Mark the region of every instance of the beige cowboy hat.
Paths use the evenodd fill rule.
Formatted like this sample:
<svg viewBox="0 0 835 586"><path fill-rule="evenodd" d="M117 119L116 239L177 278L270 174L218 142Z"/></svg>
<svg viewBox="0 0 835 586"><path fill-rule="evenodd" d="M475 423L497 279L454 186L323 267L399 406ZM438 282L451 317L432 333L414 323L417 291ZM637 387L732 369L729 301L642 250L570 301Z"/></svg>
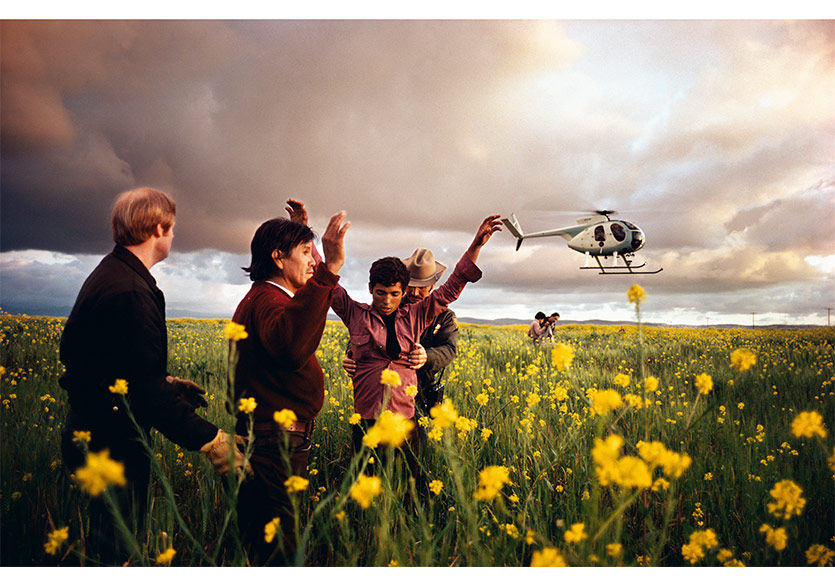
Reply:
<svg viewBox="0 0 835 586"><path fill-rule="evenodd" d="M411 257L402 260L406 266L410 274L410 278L409 286L416 287L421 287L435 284L440 278L446 269L446 266L436 261L432 252L427 249L420 248L415 250Z"/></svg>

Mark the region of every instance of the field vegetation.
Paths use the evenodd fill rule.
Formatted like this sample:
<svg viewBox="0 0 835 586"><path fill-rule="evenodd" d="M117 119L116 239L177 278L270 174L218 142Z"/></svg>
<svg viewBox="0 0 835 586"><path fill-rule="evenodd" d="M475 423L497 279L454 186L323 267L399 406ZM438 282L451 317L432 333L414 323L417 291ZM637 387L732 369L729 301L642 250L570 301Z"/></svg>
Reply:
<svg viewBox="0 0 835 586"><path fill-rule="evenodd" d="M272 527L277 532L296 531L301 545L295 562L311 566L636 566L831 566L835 557L835 457L832 427L835 416L833 328L794 331L583 326L559 326L553 343L533 346L525 336L526 327L461 325L458 356L445 375L447 402L418 423L428 432L420 483L403 482L397 458L386 457L397 436L380 429L379 444L352 458L351 441L353 414L350 380L339 365L347 344L347 330L339 323L328 323L318 356L325 373L327 396L315 430L308 479L287 488L300 494L296 527ZM68 401L57 380L63 370L57 353L63 319L2 315L0 319L2 562L4 566L96 565L95 553L88 548L87 508L91 498L108 498L109 488L96 497L60 461L60 436ZM236 484L219 478L203 455L185 452L158 434L152 438L154 469L149 539L136 542L132 565L233 566L246 564L233 521ZM209 392L207 418L231 432L235 415L227 410L228 345L226 320L169 320L170 374L195 381ZM630 299L638 309L643 298L630 290Z"/></svg>

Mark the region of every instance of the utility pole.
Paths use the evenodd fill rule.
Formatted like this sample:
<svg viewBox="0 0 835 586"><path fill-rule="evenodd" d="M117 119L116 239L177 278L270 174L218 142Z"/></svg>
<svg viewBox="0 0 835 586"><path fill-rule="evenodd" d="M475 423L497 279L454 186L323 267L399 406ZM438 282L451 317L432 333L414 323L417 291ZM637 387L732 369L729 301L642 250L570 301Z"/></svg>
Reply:
<svg viewBox="0 0 835 586"><path fill-rule="evenodd" d="M831 327L830 317L832 308L824 308L826 309L828 313L827 318L827 327Z"/></svg>
<svg viewBox="0 0 835 586"><path fill-rule="evenodd" d="M754 320L755 312L753 312L751 313L752 317L752 329L755 329L755 324Z"/></svg>

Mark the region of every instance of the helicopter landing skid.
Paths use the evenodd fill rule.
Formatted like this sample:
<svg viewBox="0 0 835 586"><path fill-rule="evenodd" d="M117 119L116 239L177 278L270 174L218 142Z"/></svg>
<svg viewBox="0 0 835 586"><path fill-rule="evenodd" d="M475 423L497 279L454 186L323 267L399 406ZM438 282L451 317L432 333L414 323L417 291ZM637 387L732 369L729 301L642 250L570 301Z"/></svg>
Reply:
<svg viewBox="0 0 835 586"><path fill-rule="evenodd" d="M626 256L620 257L624 259L625 266L621 266L617 265L618 256L614 255L614 266L604 267L598 256L594 257L598 267L588 266L588 258L585 266L579 268L582 270L599 270L598 274L607 275L649 274L656 274L661 272L663 268L652 271L639 271L633 269L640 269L647 265L644 263L637 265L633 265L631 261Z"/></svg>

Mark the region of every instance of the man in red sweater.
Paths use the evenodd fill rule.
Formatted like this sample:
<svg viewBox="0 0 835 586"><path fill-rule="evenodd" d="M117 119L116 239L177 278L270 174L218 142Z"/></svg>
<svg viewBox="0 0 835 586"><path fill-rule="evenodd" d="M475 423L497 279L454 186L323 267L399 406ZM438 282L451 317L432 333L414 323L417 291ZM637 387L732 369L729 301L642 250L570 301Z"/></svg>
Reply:
<svg viewBox="0 0 835 586"><path fill-rule="evenodd" d="M313 232L306 224L306 213L299 202L289 199L287 209L293 219L304 213L304 223L278 218L267 221L258 228L251 243L252 263L246 270L254 283L236 310L233 321L244 326L248 336L237 342L238 359L234 381L235 405L242 398L254 398L254 450L250 460L255 476L242 486L238 498L238 519L241 536L255 565L292 563L295 547L293 509L285 482L292 475L305 477L309 457L314 420L324 402L324 374L315 354L324 330L327 314L344 260L344 235L350 225L344 211L333 216L322 238L324 261L317 264L313 255ZM265 528L276 517L284 536L283 551L274 551L277 544L265 541ZM250 415L239 411L236 432L247 437ZM297 418L296 422L279 424L273 415L285 409L291 410Z"/></svg>

